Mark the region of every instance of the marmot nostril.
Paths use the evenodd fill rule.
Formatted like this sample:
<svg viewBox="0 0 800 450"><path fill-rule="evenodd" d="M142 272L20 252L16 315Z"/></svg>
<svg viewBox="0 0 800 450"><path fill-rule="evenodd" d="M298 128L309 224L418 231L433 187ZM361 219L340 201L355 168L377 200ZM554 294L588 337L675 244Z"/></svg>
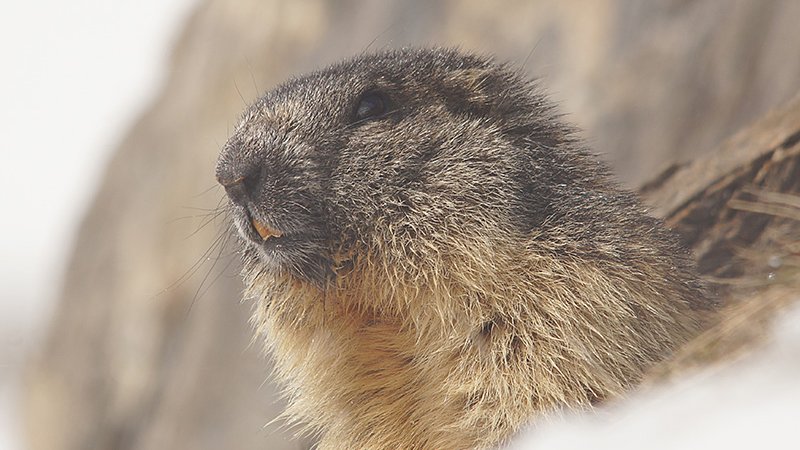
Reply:
<svg viewBox="0 0 800 450"><path fill-rule="evenodd" d="M233 203L242 206L246 206L247 202L252 200L256 197L259 187L261 179L261 171L259 167L254 167L247 174L234 178L231 182L222 177L218 177L218 181L224 188L228 196Z"/></svg>
<svg viewBox="0 0 800 450"><path fill-rule="evenodd" d="M226 183L221 183L231 201L236 204L241 206L245 206L249 196L246 188L244 183L245 177L240 177L233 182L225 184Z"/></svg>

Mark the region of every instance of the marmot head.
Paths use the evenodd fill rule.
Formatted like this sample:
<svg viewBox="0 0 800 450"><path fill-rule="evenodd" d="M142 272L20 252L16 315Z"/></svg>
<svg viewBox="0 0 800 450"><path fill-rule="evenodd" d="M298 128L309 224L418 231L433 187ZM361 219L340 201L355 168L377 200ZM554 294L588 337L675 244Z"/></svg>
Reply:
<svg viewBox="0 0 800 450"><path fill-rule="evenodd" d="M647 215L635 196L615 186L602 164L588 154L531 83L507 67L482 58L446 49L392 51L358 58L285 83L250 106L223 150L216 173L233 203L235 223L244 239L245 285L256 301L254 320L275 355L277 375L286 382L290 401L288 415L325 435L320 448L480 448L495 444L533 416L568 406L584 408L624 391L640 379L645 370L695 333L708 303L687 254L663 225Z"/></svg>
<svg viewBox="0 0 800 450"><path fill-rule="evenodd" d="M357 244L372 249L392 241L405 261L448 244L436 238L466 233L486 239L504 239L516 233L529 234L554 218L565 187L582 185L594 163L576 167L575 156L553 151L568 146L570 130L555 119L549 104L515 71L488 59L443 49L406 49L359 57L280 85L246 110L218 160L217 177L233 203L235 224L246 242L246 253L270 266L321 286L333 275L334 253L346 252Z"/></svg>

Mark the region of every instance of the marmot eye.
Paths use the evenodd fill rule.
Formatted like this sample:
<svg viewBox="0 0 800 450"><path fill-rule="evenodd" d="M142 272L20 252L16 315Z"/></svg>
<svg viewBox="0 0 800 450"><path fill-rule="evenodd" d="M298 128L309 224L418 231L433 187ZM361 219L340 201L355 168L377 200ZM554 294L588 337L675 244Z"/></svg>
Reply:
<svg viewBox="0 0 800 450"><path fill-rule="evenodd" d="M388 102L386 98L383 94L376 92L370 92L363 95L358 104L355 113L355 120L363 120L378 117L384 114L387 110L387 106Z"/></svg>

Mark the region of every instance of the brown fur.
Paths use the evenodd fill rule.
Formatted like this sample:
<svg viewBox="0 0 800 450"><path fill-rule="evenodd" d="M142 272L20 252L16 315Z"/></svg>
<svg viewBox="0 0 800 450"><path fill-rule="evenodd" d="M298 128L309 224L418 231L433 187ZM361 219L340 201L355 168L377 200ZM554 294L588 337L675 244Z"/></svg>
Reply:
<svg viewBox="0 0 800 450"><path fill-rule="evenodd" d="M545 125L537 142L545 142L556 171L565 171L569 185L556 201L560 205L578 205L574 217L553 212L524 232L515 223L536 219L505 206L514 203L521 182L537 175L515 170L525 152L501 125L482 118L456 120L433 101L426 121L407 120L422 131L410 134L400 121L382 134L382 148L394 149L395 161L404 162L401 149L423 147L416 140L442 143L441 156L425 165L426 189L382 190L368 178L388 164L376 166L343 148L332 175L324 214L338 225L325 246L331 274L321 283L294 268L258 255L258 245L245 244L244 273L248 296L256 299L255 323L274 357L278 379L285 383L290 404L285 416L321 438L320 449L463 449L495 446L527 422L565 408L587 409L608 398L620 395L640 381L645 371L695 334L708 303L685 255L662 225L646 216L636 200L610 182L603 167L582 151L547 107L526 112L528 117ZM460 83L472 101L483 104L498 96L481 90L494 87L526 93L531 88L502 66L454 52L435 50L480 66L444 77L445 83ZM241 148L253 148L253 128L278 119L257 110L292 110L279 100L277 105L259 106L246 115L232 142L223 154L218 172L219 180L236 180ZM379 57L426 61L432 52L411 50ZM380 132L380 122L353 138L366 142ZM319 76L360 76L335 66ZM400 215L392 206L400 200L411 206ZM246 206L261 221L262 207ZM386 183L387 174L375 176L376 183ZM280 226L281 217L262 220ZM408 83L405 89L423 89Z"/></svg>

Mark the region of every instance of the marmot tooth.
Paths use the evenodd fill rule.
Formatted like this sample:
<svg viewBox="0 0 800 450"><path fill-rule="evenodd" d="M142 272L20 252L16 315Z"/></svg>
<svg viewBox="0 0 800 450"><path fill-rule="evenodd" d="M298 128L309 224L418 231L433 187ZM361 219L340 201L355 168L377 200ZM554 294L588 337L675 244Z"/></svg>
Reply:
<svg viewBox="0 0 800 450"><path fill-rule="evenodd" d="M280 237L283 233L275 229L269 227L263 224L257 220L253 218L251 219L251 223L263 240L266 240L272 237Z"/></svg>

